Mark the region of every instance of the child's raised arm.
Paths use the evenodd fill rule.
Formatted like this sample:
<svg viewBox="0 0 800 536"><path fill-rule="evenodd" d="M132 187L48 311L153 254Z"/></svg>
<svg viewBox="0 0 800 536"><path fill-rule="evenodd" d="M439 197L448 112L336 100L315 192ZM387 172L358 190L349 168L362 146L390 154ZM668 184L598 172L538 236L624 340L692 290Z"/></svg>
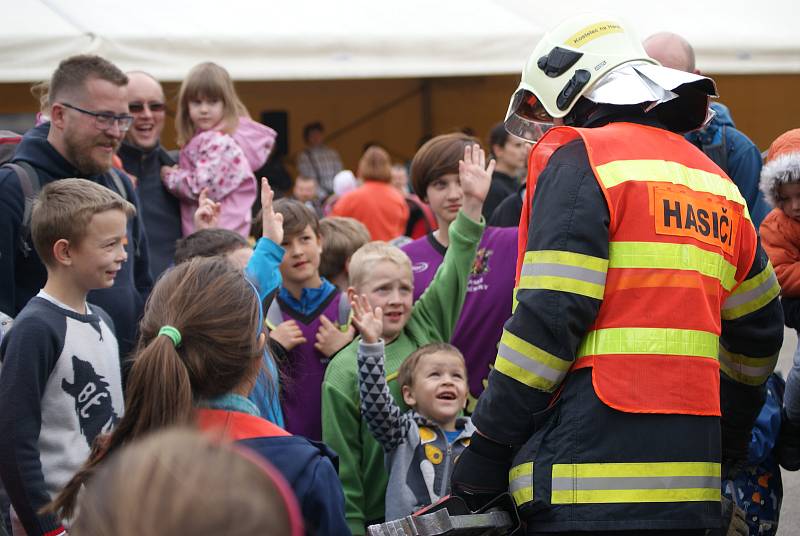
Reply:
<svg viewBox="0 0 800 536"><path fill-rule="evenodd" d="M257 282L259 296L265 308L265 315L268 304L264 303L267 297L276 292L282 284L282 280L279 267L285 252L280 244L283 239L283 215L274 213L273 204L274 193L271 189L266 178L262 177L261 182L262 222L262 238L257 242L255 250L246 267L246 273Z"/></svg>
<svg viewBox="0 0 800 536"><path fill-rule="evenodd" d="M353 316L353 324L360 330L362 338L359 344L357 359L358 357L360 404L361 412L373 436L382 446L385 452L390 452L403 443L411 425L411 413L403 413L395 402L386 382L384 363L384 342L379 338L383 327L383 314L380 307L373 309L365 296L356 296L352 302Z"/></svg>
<svg viewBox="0 0 800 536"><path fill-rule="evenodd" d="M470 219L477 222L481 221L481 211L491 183L491 179L496 163L494 159L490 160L487 167L485 151L477 144L465 147L464 159L459 162L459 179L464 195L462 210Z"/></svg>

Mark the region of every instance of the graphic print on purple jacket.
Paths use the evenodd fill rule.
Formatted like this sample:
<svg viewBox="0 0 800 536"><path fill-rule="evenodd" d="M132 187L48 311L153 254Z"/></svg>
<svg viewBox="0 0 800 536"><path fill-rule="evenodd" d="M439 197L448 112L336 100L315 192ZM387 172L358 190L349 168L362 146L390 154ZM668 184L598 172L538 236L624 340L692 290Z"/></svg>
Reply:
<svg viewBox="0 0 800 536"><path fill-rule="evenodd" d="M470 393L476 399L484 389L483 381L488 377L490 367L494 362L504 323L511 316L517 252L518 228L487 227L480 242L469 280L465 301L451 341L464 355L468 370ZM432 235L428 234L400 248L411 258L414 281L414 302L427 289L444 257L446 250Z"/></svg>
<svg viewBox="0 0 800 536"><path fill-rule="evenodd" d="M314 347L317 333L321 325L320 316L325 315L328 319L337 324L341 323L342 292L336 289L314 312L304 316L287 305L280 297L276 297L267 315L268 324L274 326L285 320L295 320L307 342L299 345L289 351L279 365L282 375L281 395L285 429L295 435L300 435L315 441L321 441L322 434L321 415L321 389L325 371L330 359Z"/></svg>

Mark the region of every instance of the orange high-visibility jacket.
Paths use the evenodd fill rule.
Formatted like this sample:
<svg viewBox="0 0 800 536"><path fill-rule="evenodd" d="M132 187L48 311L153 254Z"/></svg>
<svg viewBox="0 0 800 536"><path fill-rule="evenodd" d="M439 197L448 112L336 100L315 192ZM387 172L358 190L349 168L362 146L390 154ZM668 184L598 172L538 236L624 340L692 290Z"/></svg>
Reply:
<svg viewBox="0 0 800 536"><path fill-rule="evenodd" d="M656 128L628 123L614 123L600 128L586 129L563 127L551 129L539 142L530 156L529 182L520 225L517 276L518 286L527 244L529 215L536 179L556 149L580 136L585 144L592 169L606 199L610 215L609 261L599 314L580 345L574 368L592 367L592 381L596 394L606 405L625 412L703 415L720 415L718 341L727 298L746 277L757 248L757 236L738 188L717 166L678 135Z"/></svg>

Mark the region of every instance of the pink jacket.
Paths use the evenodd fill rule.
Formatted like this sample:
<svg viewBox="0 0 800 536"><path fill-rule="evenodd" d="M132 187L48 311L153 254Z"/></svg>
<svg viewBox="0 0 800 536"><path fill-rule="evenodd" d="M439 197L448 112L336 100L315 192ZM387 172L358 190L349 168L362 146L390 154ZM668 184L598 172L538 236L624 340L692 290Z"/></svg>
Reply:
<svg viewBox="0 0 800 536"><path fill-rule="evenodd" d="M255 172L265 164L277 138L277 134L273 129L246 117L240 117L238 127L232 136L239 145L243 151L252 171Z"/></svg>
<svg viewBox="0 0 800 536"><path fill-rule="evenodd" d="M247 238L250 229L251 209L257 194L257 185L253 173L265 163L276 138L276 131L242 116L237 130L233 136L214 130L197 133L180 151L179 168L165 176L164 183L168 190L178 197L180 202L183 235L187 236L193 232L193 217L198 205L198 197L203 188L208 188L210 198L221 203L221 208L218 226L235 231Z"/></svg>

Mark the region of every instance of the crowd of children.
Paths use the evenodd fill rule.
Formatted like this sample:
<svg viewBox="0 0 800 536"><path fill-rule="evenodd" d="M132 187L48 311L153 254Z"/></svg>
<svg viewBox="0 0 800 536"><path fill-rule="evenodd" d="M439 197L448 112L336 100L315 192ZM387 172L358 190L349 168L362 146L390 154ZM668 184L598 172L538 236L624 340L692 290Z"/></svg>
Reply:
<svg viewBox="0 0 800 536"><path fill-rule="evenodd" d="M485 206L495 167L475 138L459 133L436 136L422 145L407 169L394 167L387 152L378 146L367 147L356 172L364 184L355 189L338 188L330 205L320 204L314 179L299 178L294 198L277 199L265 178L260 183L260 215L251 223L250 212L259 191L254 171L266 163L276 132L251 120L223 67L206 62L194 68L181 86L176 120L181 148L179 166L162 168L163 183L179 199L184 237L176 243L174 265L159 278L147 301L127 381L123 382L114 324L102 309L86 301L90 290L110 287L126 260L127 221L135 212L133 205L109 189L79 178L54 181L42 189L32 211L32 241L47 270L47 283L17 317L0 345L0 478L12 504L1 512L15 535L104 534L364 534L370 524L404 517L448 494L453 467L475 429L467 416L491 369L504 323L512 311L518 228L487 227ZM750 468L728 493L741 505L751 505L755 492L771 498L758 504L758 521L748 520L755 535L776 529L781 493L768 485L780 465L800 468L800 350L783 394L783 381L775 376L754 435ZM776 208L761 224L761 235L783 289L787 324L800 327L800 129L775 140L762 173L761 189ZM504 174L526 153L524 143L493 133L492 145L506 152ZM201 511L204 525L188 522ZM761 489L742 494L754 480Z"/></svg>

